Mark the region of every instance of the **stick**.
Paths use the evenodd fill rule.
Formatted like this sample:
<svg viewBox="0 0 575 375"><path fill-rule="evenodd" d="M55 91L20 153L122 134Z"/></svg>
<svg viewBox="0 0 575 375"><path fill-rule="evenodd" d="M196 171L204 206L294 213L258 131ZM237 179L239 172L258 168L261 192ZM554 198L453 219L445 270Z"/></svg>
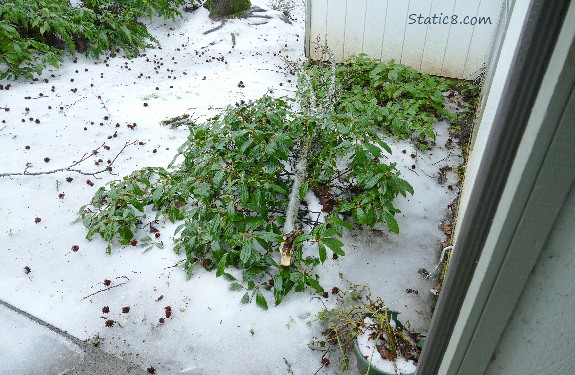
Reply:
<svg viewBox="0 0 575 375"><path fill-rule="evenodd" d="M102 289L89 295L82 298L82 300L86 299L96 294L121 286L129 282L130 281L128 277L126 276L122 276L117 278L124 278L128 280L128 281L123 282L123 283L111 286L104 289Z"/></svg>
<svg viewBox="0 0 575 375"><path fill-rule="evenodd" d="M203 32L203 35L207 35L208 34L216 31L220 29L224 26L227 21L226 20L222 20L224 21L221 21L220 25L211 29L207 30L208 31Z"/></svg>
<svg viewBox="0 0 575 375"><path fill-rule="evenodd" d="M83 162L98 154L98 150L106 144L103 144L94 150L89 154L85 153L79 161L75 161L67 167L58 168L53 170L48 171L34 172L28 172L28 169L32 167L32 163L27 163L25 168L23 172L5 173L0 173L0 177L19 176L33 176L51 174L67 171L70 172L75 172L84 175L94 176L92 177L99 178L97 175L107 171L112 171L112 166L117 159L123 152L128 146L136 144L139 141L127 142L105 169L100 170L95 172L85 172L81 170L74 168Z"/></svg>

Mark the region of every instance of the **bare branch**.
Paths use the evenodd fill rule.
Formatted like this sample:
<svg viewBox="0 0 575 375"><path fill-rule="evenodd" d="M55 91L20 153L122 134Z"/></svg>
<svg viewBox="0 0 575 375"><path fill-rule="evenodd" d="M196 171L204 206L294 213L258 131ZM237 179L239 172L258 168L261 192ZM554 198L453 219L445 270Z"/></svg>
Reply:
<svg viewBox="0 0 575 375"><path fill-rule="evenodd" d="M86 299L96 294L106 291L110 290L110 289L118 287L123 285L129 282L130 281L128 277L126 276L120 276L122 277L117 277L116 279L120 278L124 278L128 280L125 282L108 287L100 290L82 298L82 300Z"/></svg>
<svg viewBox="0 0 575 375"><path fill-rule="evenodd" d="M55 169L49 171L31 172L27 171L32 167L32 163L27 163L23 172L4 173L0 173L0 177L23 176L33 176L51 174L62 172L73 172L98 178L98 175L107 171L111 172L112 166L120 155L121 155L128 146L135 145L139 141L135 141L131 142L127 142L122 148L104 169L94 172L86 172L75 167L98 154L98 150L106 144L103 144L89 153L85 153L80 159L65 167Z"/></svg>

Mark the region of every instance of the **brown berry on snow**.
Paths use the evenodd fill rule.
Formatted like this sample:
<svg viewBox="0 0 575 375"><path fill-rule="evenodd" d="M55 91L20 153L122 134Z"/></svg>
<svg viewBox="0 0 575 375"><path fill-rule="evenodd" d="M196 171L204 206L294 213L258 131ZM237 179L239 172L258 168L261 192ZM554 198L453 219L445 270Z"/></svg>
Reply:
<svg viewBox="0 0 575 375"><path fill-rule="evenodd" d="M148 368L147 369L147 373L151 374L155 374L155 369L154 367L150 367Z"/></svg>
<svg viewBox="0 0 575 375"><path fill-rule="evenodd" d="M131 246L136 246L138 242L137 240L133 239L130 241Z"/></svg>
<svg viewBox="0 0 575 375"><path fill-rule="evenodd" d="M102 313L106 314L109 313L110 310L108 306L104 306L102 309Z"/></svg>
<svg viewBox="0 0 575 375"><path fill-rule="evenodd" d="M159 318L159 323L164 324L165 320L163 317L161 318Z"/></svg>
<svg viewBox="0 0 575 375"><path fill-rule="evenodd" d="M111 280L107 279L106 278L103 282L104 285L107 286L111 285Z"/></svg>
<svg viewBox="0 0 575 375"><path fill-rule="evenodd" d="M72 251L77 252L79 250L79 246L77 245L73 245L71 249Z"/></svg>
<svg viewBox="0 0 575 375"><path fill-rule="evenodd" d="M34 220L35 223L37 223L41 222L41 218L40 217L36 217Z"/></svg>
<svg viewBox="0 0 575 375"><path fill-rule="evenodd" d="M126 306L122 308L122 313L127 314L125 313L129 313L130 309L130 307L128 306Z"/></svg>
<svg viewBox="0 0 575 375"><path fill-rule="evenodd" d="M105 326L108 327L112 327L114 324L114 320L109 319L105 321Z"/></svg>

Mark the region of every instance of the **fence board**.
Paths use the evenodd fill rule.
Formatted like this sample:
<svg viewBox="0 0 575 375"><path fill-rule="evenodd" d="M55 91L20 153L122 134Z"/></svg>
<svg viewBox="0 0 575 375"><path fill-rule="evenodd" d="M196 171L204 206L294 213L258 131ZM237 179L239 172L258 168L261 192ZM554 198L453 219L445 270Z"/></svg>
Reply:
<svg viewBox="0 0 575 375"><path fill-rule="evenodd" d="M407 15L403 21L405 22L405 28L403 49L401 63L412 67L420 71L426 38L429 24L415 24L409 25L409 15L426 15L430 14L431 5L431 1L410 1Z"/></svg>
<svg viewBox="0 0 575 375"><path fill-rule="evenodd" d="M489 53L493 46L493 41L496 33L496 29L493 25L485 24L482 25L478 24L474 27L471 43L473 47L469 51L463 73L463 77L475 78L484 64L484 62L488 60ZM482 0L479 6L477 17L490 17L491 20L495 19L496 20L500 17L503 5L500 0Z"/></svg>
<svg viewBox="0 0 575 375"><path fill-rule="evenodd" d="M328 0L327 17L327 42L332 50L335 59L339 61L343 59L344 57L345 34L346 24L347 0Z"/></svg>
<svg viewBox="0 0 575 375"><path fill-rule="evenodd" d="M344 58L352 55L361 53L363 50L364 34L366 15L367 0L347 0L347 11L345 25L346 23L344 41Z"/></svg>
<svg viewBox="0 0 575 375"><path fill-rule="evenodd" d="M444 65L442 75L446 75L452 77L464 77L464 70L471 44L473 29L471 26L463 24L460 18L468 16L475 16L478 12L480 0L473 2L457 1L453 10L453 14L458 16L457 23L451 25L447 46L446 62ZM447 65L447 58L449 62Z"/></svg>
<svg viewBox="0 0 575 375"><path fill-rule="evenodd" d="M382 54L382 47L384 40L384 35L386 23L387 11L387 0L371 0L367 2L366 16L363 40L363 52L369 55L370 57L380 59Z"/></svg>
<svg viewBox="0 0 575 375"><path fill-rule="evenodd" d="M401 59L403 48L405 28L409 5L409 2L405 1L388 1L387 16L385 20L385 33L383 42L381 60L388 60L395 59L398 63Z"/></svg>
<svg viewBox="0 0 575 375"><path fill-rule="evenodd" d="M439 75L443 74L443 67L446 56L448 39L451 27L451 24L432 24L428 27L423 55L421 70L430 74ZM437 15L441 17L454 14L454 9L456 0L434 0L431 5L430 15Z"/></svg>
<svg viewBox="0 0 575 375"><path fill-rule="evenodd" d="M316 51L317 43L324 44L327 38L327 14L328 0L315 0L308 3L307 11L310 12L310 24L309 28L313 31L313 36L308 40L309 52L310 57L314 59L320 59L321 57Z"/></svg>

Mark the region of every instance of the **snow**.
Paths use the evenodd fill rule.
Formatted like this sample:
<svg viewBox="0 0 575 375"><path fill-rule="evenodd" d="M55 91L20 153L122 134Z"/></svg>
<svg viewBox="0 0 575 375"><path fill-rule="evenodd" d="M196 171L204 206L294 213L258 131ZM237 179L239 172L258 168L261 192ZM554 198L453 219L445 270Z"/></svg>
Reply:
<svg viewBox="0 0 575 375"><path fill-rule="evenodd" d="M239 100L255 99L270 91L274 96L294 95L296 78L286 73L284 59L303 60L304 15L299 1L295 21L289 24L280 19L280 12L268 11L271 19L251 18L228 21L220 30L203 34L221 23L210 21L203 7L178 21L153 20L149 30L159 39L163 48L146 50L145 55L131 60L118 56L94 61L78 56L76 63L69 59L58 69L49 69L36 83L24 80L0 82L11 89L0 91L0 106L10 110L0 112L0 173L22 172L30 162L29 173L63 168L103 144L110 147L75 168L87 172L102 171L127 142L144 142L126 147L114 164L113 175L105 172L94 177L69 171L33 176L0 177L0 218L3 224L0 234L0 298L84 340L100 336L102 349L130 360L145 368L153 366L158 374L286 374L314 374L321 366L321 353L309 350L307 343L322 330L314 315L335 302L333 297L321 298L308 291L287 296L280 306L264 311L254 304L239 304L243 293L229 291L229 282L201 269L188 280L183 269L183 257L172 252L175 223L159 226L164 249L114 246L111 256L105 253L106 244L99 237L86 241L86 230L78 219L78 209L89 202L98 187L144 166L168 166L188 131L159 126L161 120L187 113L202 121ZM446 235L440 229L449 204L456 197L455 174L447 173L447 182L438 183L439 168L461 163L458 149L446 149L447 125L439 122L437 146L428 151L417 150L406 141L388 140L394 154L390 157L415 189L415 195L396 199L400 235L393 235L384 226L344 233L346 257L328 261L317 269L327 291L334 287L345 288L340 272L351 282L370 284L374 297L379 296L416 330L425 331L430 323L433 281L418 275L419 268L433 270ZM22 356L32 361L50 361L50 357L38 358L29 351L16 355L0 355L3 368L17 374ZM321 369L317 374L338 374L335 365ZM172 316L160 324L166 306L172 307ZM14 327L5 310L0 310L1 321ZM103 291L105 278L117 287ZM255 5L267 9L266 1L251 1ZM3 339L0 353L13 341ZM107 318L118 322L111 327L104 326ZM124 306L130 306L130 313L121 313ZM2 337L16 337L14 330ZM104 306L111 308L108 314L101 312ZM44 335L32 333L41 342ZM408 287L419 293L406 293ZM93 165L99 157L104 163Z"/></svg>

